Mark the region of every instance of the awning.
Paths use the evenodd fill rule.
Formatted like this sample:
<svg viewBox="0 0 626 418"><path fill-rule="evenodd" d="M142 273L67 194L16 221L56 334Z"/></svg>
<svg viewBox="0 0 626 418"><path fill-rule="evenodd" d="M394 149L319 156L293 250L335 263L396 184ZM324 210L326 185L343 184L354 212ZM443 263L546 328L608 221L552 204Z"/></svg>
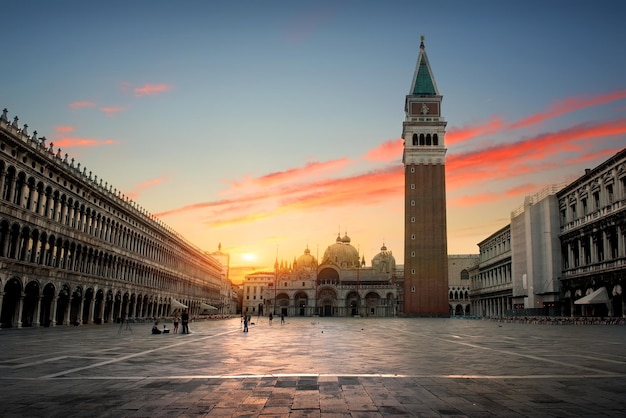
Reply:
<svg viewBox="0 0 626 418"><path fill-rule="evenodd" d="M183 304L176 300L177 299L172 298L170 303L171 309L178 309L180 308L185 309L189 308L187 306Z"/></svg>
<svg viewBox="0 0 626 418"><path fill-rule="evenodd" d="M219 309L215 307L207 304L205 303L201 303L201 305L200 305L203 310L216 310Z"/></svg>
<svg viewBox="0 0 626 418"><path fill-rule="evenodd" d="M579 299L574 302L576 304L595 304L606 303L610 302L607 291L605 287L600 287L600 288L585 296Z"/></svg>

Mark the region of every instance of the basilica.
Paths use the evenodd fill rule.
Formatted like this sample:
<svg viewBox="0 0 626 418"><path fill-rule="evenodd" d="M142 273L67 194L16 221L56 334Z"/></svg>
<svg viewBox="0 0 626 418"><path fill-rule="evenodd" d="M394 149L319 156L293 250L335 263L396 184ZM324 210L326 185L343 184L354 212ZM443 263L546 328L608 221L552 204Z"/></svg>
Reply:
<svg viewBox="0 0 626 418"><path fill-rule="evenodd" d="M351 238L346 234L342 237L339 233L334 243L328 246L320 261L308 249L290 264L276 261L274 272L258 272L246 276L243 286L243 312L255 315L265 315L269 314L291 316L342 316L387 317L397 314L399 287L401 283L392 252L383 244L379 253L374 256L369 267L365 259L351 243Z"/></svg>

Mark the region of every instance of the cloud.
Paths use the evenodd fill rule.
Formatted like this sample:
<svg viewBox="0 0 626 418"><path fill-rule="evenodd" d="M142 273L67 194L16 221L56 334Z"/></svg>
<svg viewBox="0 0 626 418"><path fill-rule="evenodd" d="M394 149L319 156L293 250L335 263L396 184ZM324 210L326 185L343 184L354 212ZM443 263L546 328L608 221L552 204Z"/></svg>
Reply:
<svg viewBox="0 0 626 418"><path fill-rule="evenodd" d="M404 145L404 140L401 138L397 139L391 140L386 141L377 147L368 151L365 155L364 158L369 161L376 162L386 162L397 161L402 156Z"/></svg>
<svg viewBox="0 0 626 418"><path fill-rule="evenodd" d="M78 102L73 102L69 104L69 108L73 110L74 110L87 107L92 107L96 106L96 103L91 101L76 101Z"/></svg>
<svg viewBox="0 0 626 418"><path fill-rule="evenodd" d="M347 158L338 159L322 162L307 162L304 166L278 172L272 173L255 178L248 178L240 182L233 182L231 188L230 192L239 193L243 188L258 187L267 187L282 183L286 181L294 183L304 180L308 181L313 177L334 172L347 166L351 161Z"/></svg>
<svg viewBox="0 0 626 418"><path fill-rule="evenodd" d="M62 134L74 131L74 127L70 126L55 126L54 129L55 133Z"/></svg>
<svg viewBox="0 0 626 418"><path fill-rule="evenodd" d="M103 107L99 110L105 113L107 117L112 117L117 113L122 112L126 110L126 108L122 107Z"/></svg>
<svg viewBox="0 0 626 418"><path fill-rule="evenodd" d="M626 133L626 118L605 122L588 122L570 127L553 133L545 133L509 144L504 144L486 148L477 151L455 154L448 157L446 164L448 172L447 180L448 190L462 187L470 182L491 181L504 177L509 178L516 177L536 172L540 169L552 168L560 164L554 157L565 152L587 153L590 148L584 141L592 139L597 142L598 138L614 139Z"/></svg>
<svg viewBox="0 0 626 418"><path fill-rule="evenodd" d="M168 182L171 178L168 176L152 179L138 184L126 195L133 200L137 200L137 197L144 191L158 185Z"/></svg>
<svg viewBox="0 0 626 418"><path fill-rule="evenodd" d="M585 95L581 96L574 96L558 101L551 105L544 111L525 117L519 119L511 123L504 123L500 116L493 116L486 122L466 126L459 128L451 128L446 134L445 141L447 145L451 145L466 141L481 136L492 135L504 131L525 128L568 113L621 100L626 99L626 89L592 96Z"/></svg>
<svg viewBox="0 0 626 418"><path fill-rule="evenodd" d="M147 83L141 87L137 87L133 88L134 95L138 97L150 95L154 95L168 91L172 89L172 87L168 85L164 84L151 84Z"/></svg>
<svg viewBox="0 0 626 418"><path fill-rule="evenodd" d="M193 204L156 214L160 218L199 210L203 223L214 228L256 222L286 213L356 205L363 207L379 205L391 201L401 201L404 191L404 169L399 160L403 146L401 138L387 141L365 152L363 160L374 163L397 161L388 166L348 176L337 176L338 171L356 162L347 158L318 162L309 162L299 167L233 182L223 194L232 198ZM505 198L529 195L545 186L527 182L528 175L559 169L565 164L590 162L605 158L619 151L619 147L611 146L610 141L621 140L626 133L626 118L608 121L583 122L554 132L546 132L512 142L487 146L477 150L448 155L446 163L447 191L463 190L470 187L475 189L488 182L516 180L523 183L506 187L503 192L483 192L451 199L450 204L461 207L497 201ZM594 96L585 100L564 100L552 106L550 110L520 120L507 126L498 116L494 116L485 123L472 125L454 131L453 140L462 141L479 134L492 133L510 126L524 126L584 105L600 104L623 97L618 93ZM328 177L320 179L320 174Z"/></svg>
<svg viewBox="0 0 626 418"><path fill-rule="evenodd" d="M102 140L90 138L68 137L62 137L59 139L54 140L55 147L59 147L64 149L68 148L89 147L96 147L106 145L112 145L117 143L117 141L110 139Z"/></svg>

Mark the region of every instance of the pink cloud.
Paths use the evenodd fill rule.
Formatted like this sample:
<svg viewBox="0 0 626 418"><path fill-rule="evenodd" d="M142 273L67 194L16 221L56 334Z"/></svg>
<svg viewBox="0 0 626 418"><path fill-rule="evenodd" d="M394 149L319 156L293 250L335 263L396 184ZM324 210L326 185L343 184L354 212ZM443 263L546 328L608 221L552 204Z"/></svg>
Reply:
<svg viewBox="0 0 626 418"><path fill-rule="evenodd" d="M56 133L62 134L74 131L74 127L70 126L55 126L54 129Z"/></svg>
<svg viewBox="0 0 626 418"><path fill-rule="evenodd" d="M376 162L385 162L398 161L401 157L403 152L404 144L404 140L401 138L397 139L391 140L386 141L377 147L368 151L365 155L365 159L369 161Z"/></svg>
<svg viewBox="0 0 626 418"><path fill-rule="evenodd" d="M626 99L626 90L618 90L608 93L591 96L575 96L560 100L549 106L547 110L519 119L513 123L507 124L503 122L499 116L494 116L486 122L474 125L466 126L459 128L451 128L446 134L446 144L450 145L469 140L482 135L490 135L508 130L513 130L528 127L558 116L590 107L597 106L621 100Z"/></svg>
<svg viewBox="0 0 626 418"><path fill-rule="evenodd" d="M59 147L64 149L68 148L89 147L95 147L105 145L110 145L118 143L114 140L101 140L89 138L67 137L62 137L54 141L55 147Z"/></svg>
<svg viewBox="0 0 626 418"><path fill-rule="evenodd" d="M150 84L148 83L141 87L137 87L133 88L134 95L139 97L149 95L154 95L168 91L172 89L172 87L168 85L164 84Z"/></svg>

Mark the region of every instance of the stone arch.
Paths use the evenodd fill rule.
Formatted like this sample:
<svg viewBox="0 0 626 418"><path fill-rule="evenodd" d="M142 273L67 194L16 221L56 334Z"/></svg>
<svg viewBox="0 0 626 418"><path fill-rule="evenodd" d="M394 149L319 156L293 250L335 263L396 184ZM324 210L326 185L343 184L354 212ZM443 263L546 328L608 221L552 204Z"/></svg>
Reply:
<svg viewBox="0 0 626 418"><path fill-rule="evenodd" d="M322 316L332 316L336 314L337 308L337 294L334 288L330 287L325 287L318 289L317 296L318 315Z"/></svg>
<svg viewBox="0 0 626 418"><path fill-rule="evenodd" d="M308 296L305 292L299 291L294 296L294 304L297 310L299 316L305 316L308 303Z"/></svg>
<svg viewBox="0 0 626 418"><path fill-rule="evenodd" d="M0 316L0 323L3 328L19 327L19 311L18 313L19 302L22 292L22 283L19 279L14 277L8 280L4 287L4 293L2 303L2 310Z"/></svg>
<svg viewBox="0 0 626 418"><path fill-rule="evenodd" d="M361 303L361 298L359 294L355 291L350 291L346 296L345 302L346 304L346 312L347 316L357 316L361 315L360 305Z"/></svg>
<svg viewBox="0 0 626 418"><path fill-rule="evenodd" d="M45 327L49 327L53 322L54 317L53 306L54 306L56 289L53 283L47 283L43 288L42 292L42 296L40 312L40 324Z"/></svg>
<svg viewBox="0 0 626 418"><path fill-rule="evenodd" d="M30 327L34 325L38 325L37 308L39 303L40 289L39 281L33 280L27 283L25 287L21 320L23 326Z"/></svg>
<svg viewBox="0 0 626 418"><path fill-rule="evenodd" d="M317 283L318 286L327 285L335 285L339 284L339 275L338 271L332 268L326 267L318 272Z"/></svg>
<svg viewBox="0 0 626 418"><path fill-rule="evenodd" d="M70 287L65 283L60 289L57 297L56 312L55 323L58 325L65 325L68 317L66 314L69 310L70 306L70 300L71 292Z"/></svg>
<svg viewBox="0 0 626 418"><path fill-rule="evenodd" d="M82 314L81 316L83 324L87 324L93 321L93 315L90 315L90 310L94 303L94 298L95 296L93 287L90 287L84 290L83 305Z"/></svg>
<svg viewBox="0 0 626 418"><path fill-rule="evenodd" d="M76 286L72 291L70 305L71 303L70 311L70 315L69 320L70 324L78 325L80 323L81 315L81 310L80 310L83 298L83 290L80 286Z"/></svg>
<svg viewBox="0 0 626 418"><path fill-rule="evenodd" d="M366 313L365 311L366 316L373 316L377 315L377 309L381 304L380 302L381 298L378 293L371 291L373 292L368 292L365 296L365 303Z"/></svg>

